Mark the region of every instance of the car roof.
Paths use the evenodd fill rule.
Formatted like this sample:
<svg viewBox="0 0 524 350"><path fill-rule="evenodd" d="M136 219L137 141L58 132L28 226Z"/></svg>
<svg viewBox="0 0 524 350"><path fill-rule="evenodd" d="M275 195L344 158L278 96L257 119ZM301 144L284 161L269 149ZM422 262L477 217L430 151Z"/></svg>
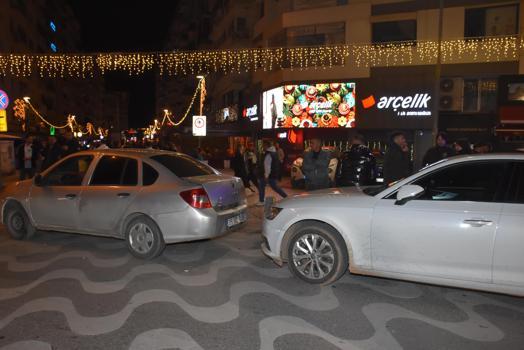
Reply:
<svg viewBox="0 0 524 350"><path fill-rule="evenodd" d="M477 154L461 155L448 158L443 161L445 162L458 162L466 160L524 160L524 153L515 152L513 153L495 153Z"/></svg>
<svg viewBox="0 0 524 350"><path fill-rule="evenodd" d="M74 154L102 154L107 155L126 156L130 156L142 158L149 158L156 155L185 155L180 153L169 151L153 149L126 148L118 148L114 149L108 148L110 149L97 149L81 151Z"/></svg>

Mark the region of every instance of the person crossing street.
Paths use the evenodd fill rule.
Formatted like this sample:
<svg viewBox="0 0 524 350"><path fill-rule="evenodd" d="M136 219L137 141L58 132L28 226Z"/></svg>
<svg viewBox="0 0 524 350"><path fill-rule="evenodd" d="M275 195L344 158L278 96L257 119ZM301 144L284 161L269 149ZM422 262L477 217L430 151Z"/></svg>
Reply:
<svg viewBox="0 0 524 350"><path fill-rule="evenodd" d="M263 144L264 153L259 163L259 201L258 206L263 206L265 201L265 190L267 184L278 194L283 198L287 198L287 195L278 184L278 180L280 172L280 163L276 149L271 142L266 140Z"/></svg>

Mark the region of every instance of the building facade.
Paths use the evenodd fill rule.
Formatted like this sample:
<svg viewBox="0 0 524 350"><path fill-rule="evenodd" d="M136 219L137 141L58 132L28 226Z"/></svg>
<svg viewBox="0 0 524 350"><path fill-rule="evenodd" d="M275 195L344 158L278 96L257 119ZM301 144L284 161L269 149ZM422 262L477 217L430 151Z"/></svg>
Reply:
<svg viewBox="0 0 524 350"><path fill-rule="evenodd" d="M0 53L33 54L73 53L81 51L80 32L80 26L72 9L66 1L60 0L7 0L2 2L0 13ZM0 89L4 90L10 97L11 103L7 110L8 130L12 132L21 132L20 123L15 120L12 107L15 99L30 97L32 105L50 122L57 125L64 125L69 114L75 115L78 121L83 124L90 122L96 125L117 124L108 118L108 113L104 112L103 96L104 92L104 78L99 75L85 79L75 78L41 78L37 71L28 77L22 77L0 76ZM31 112L27 112L30 128L34 130L40 128L40 120ZM121 116L120 119L127 119L127 116Z"/></svg>
<svg viewBox="0 0 524 350"><path fill-rule="evenodd" d="M523 146L524 100L518 97L521 89L524 93L524 61L521 49L518 57L481 55L491 49L490 45L452 57L443 57L438 69L435 60L425 60L415 56L408 60L359 64L352 55L341 64L315 69L293 69L287 64L269 71L243 72L225 75L215 74L207 77L208 91L205 110L211 135L227 137L229 149L239 142L247 143L265 138L280 139L290 155L302 153L307 138L320 137L328 145L343 149L348 146L350 138L357 133L364 135L372 148L383 152L393 131L404 131L411 145L415 167L420 166L422 156L433 143L436 130L447 131L454 140L466 138L473 143L491 143L497 149L512 149ZM167 50L219 49L359 45L374 47L400 43L414 49L439 40L440 0L209 0L185 5L184 20L174 23ZM470 42L484 38L512 38L521 46L523 1L513 0L442 0L442 42L458 40L465 46ZM168 77L168 84L158 84L158 112L171 105L186 107L195 84L195 77Z"/></svg>

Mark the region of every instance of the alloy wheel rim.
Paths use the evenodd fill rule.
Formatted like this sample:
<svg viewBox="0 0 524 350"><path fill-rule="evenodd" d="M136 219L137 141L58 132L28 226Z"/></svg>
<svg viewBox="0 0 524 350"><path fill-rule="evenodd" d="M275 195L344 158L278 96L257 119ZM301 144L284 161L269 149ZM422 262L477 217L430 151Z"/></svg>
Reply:
<svg viewBox="0 0 524 350"><path fill-rule="evenodd" d="M318 234L312 233L302 235L295 243L292 252L292 260L298 272L305 277L316 280L324 278L332 272L335 265L334 249L330 242Z"/></svg>
<svg viewBox="0 0 524 350"><path fill-rule="evenodd" d="M152 248L154 243L154 237L153 232L149 226L143 223L137 223L131 227L129 235L129 242L133 250L141 254L145 254L149 252Z"/></svg>

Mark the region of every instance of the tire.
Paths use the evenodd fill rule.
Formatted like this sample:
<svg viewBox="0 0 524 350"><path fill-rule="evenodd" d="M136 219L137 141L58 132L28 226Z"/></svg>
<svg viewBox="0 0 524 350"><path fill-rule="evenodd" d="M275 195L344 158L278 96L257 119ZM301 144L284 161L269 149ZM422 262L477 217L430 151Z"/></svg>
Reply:
<svg viewBox="0 0 524 350"><path fill-rule="evenodd" d="M13 239L19 240L28 239L33 237L36 231L35 227L32 224L27 214L21 205L17 204L14 204L9 206L6 210L5 219L6 227L9 234Z"/></svg>
<svg viewBox="0 0 524 350"><path fill-rule="evenodd" d="M340 234L328 225L319 223L312 223L309 225L305 225L299 228L292 236L289 242L288 249L288 266L292 273L299 278L311 284L329 284L334 282L340 278L348 269L349 265L348 251L345 243Z"/></svg>
<svg viewBox="0 0 524 350"><path fill-rule="evenodd" d="M152 259L160 255L165 248L165 244L162 233L154 221L147 217L142 215L137 217L130 221L126 227L125 234L126 243L129 250L132 255L138 258L148 260Z"/></svg>

